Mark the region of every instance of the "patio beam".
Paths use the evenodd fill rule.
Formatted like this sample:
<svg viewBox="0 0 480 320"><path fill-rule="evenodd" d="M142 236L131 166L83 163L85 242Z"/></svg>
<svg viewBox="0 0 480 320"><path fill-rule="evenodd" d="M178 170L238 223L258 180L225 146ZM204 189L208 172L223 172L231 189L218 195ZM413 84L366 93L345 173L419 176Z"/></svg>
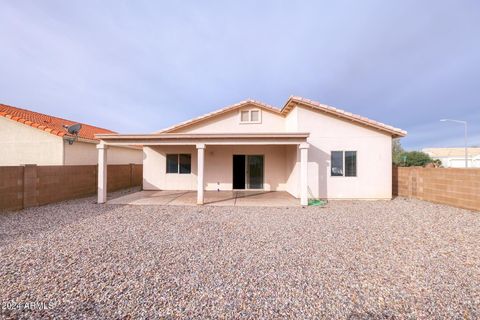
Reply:
<svg viewBox="0 0 480 320"><path fill-rule="evenodd" d="M101 143L96 146L98 150L98 162L97 197L97 203L105 203L107 199L107 150L108 146L103 143Z"/></svg>
<svg viewBox="0 0 480 320"><path fill-rule="evenodd" d="M163 145L167 146L174 145L195 145L199 143L202 143L210 145L297 145L305 141L305 139L280 139L271 138L267 139L187 139L175 140L153 139L147 139L143 140L139 139L126 140L116 139L106 139L105 143L112 146L150 146Z"/></svg>
<svg viewBox="0 0 480 320"><path fill-rule="evenodd" d="M197 152L197 204L202 205L204 204L204 162L205 144L196 144Z"/></svg>
<svg viewBox="0 0 480 320"><path fill-rule="evenodd" d="M301 205L303 206L307 206L308 204L308 154L309 144L307 143L301 143L300 145L299 143L300 155L300 185L301 201Z"/></svg>

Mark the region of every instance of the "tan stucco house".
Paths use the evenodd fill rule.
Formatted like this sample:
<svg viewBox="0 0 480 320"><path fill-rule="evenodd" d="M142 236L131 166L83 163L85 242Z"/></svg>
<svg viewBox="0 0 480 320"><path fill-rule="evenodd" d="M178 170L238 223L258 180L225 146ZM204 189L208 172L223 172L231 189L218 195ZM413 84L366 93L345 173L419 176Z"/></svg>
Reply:
<svg viewBox="0 0 480 320"><path fill-rule="evenodd" d="M438 159L442 162L442 166L446 168L465 168L465 148L425 148L421 150L426 153L434 159ZM467 163L469 168L480 168L480 148L476 147L468 147L467 150Z"/></svg>
<svg viewBox="0 0 480 320"><path fill-rule="evenodd" d="M98 133L111 134L116 132L82 123L77 137L69 134L64 126L75 124L76 122L16 107L0 104L0 166L15 166L27 164L48 165L96 165L98 159L96 145L100 142L94 135ZM121 146L112 148L108 158L108 164L127 164L132 163L141 164L143 160L143 154L140 147Z"/></svg>
<svg viewBox="0 0 480 320"><path fill-rule="evenodd" d="M247 190L286 191L301 200L301 205L306 205L309 198L348 199L392 199L392 162L391 153L392 139L405 136L405 131L332 107L299 97L290 97L281 109L251 100L244 101L151 134L101 134L96 136L102 141L99 145L99 204L106 201L106 181L105 158L110 147L126 145L142 145L144 154L143 190L197 190L197 204L204 204L204 190Z"/></svg>

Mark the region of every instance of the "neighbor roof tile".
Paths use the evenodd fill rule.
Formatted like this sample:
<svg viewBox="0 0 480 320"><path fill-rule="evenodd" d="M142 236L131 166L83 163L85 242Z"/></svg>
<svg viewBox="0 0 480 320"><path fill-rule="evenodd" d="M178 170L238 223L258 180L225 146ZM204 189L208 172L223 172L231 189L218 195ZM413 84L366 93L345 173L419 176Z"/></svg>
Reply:
<svg viewBox="0 0 480 320"><path fill-rule="evenodd" d="M69 120L40 113L7 105L0 104L0 115L6 118L38 129L54 135L61 136L69 135L63 125L71 125L79 122ZM106 129L82 123L82 127L78 135L79 138L90 140L97 140L94 135L97 134L101 134L116 133L116 132Z"/></svg>

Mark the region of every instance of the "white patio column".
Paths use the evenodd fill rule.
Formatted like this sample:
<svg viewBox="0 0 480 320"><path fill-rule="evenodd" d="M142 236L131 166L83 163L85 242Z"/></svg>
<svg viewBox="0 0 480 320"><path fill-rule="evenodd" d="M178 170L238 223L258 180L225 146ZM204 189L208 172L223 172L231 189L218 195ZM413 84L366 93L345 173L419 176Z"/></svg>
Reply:
<svg viewBox="0 0 480 320"><path fill-rule="evenodd" d="M198 144L196 145L197 151L197 204L204 204L204 162L205 144Z"/></svg>
<svg viewBox="0 0 480 320"><path fill-rule="evenodd" d="M307 206L308 204L308 152L309 144L307 143L302 143L299 145L300 153L300 183L301 205L303 206Z"/></svg>
<svg viewBox="0 0 480 320"><path fill-rule="evenodd" d="M103 143L97 144L98 154L98 170L97 199L97 203L105 203L107 199L107 146Z"/></svg>

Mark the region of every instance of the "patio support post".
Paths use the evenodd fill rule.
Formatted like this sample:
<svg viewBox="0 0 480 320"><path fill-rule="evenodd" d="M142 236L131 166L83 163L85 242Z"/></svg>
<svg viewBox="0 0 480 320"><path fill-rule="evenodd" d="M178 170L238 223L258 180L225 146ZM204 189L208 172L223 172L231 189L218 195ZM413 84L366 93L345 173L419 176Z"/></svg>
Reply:
<svg viewBox="0 0 480 320"><path fill-rule="evenodd" d="M105 203L107 199L107 146L103 143L97 144L98 154L98 175L97 203Z"/></svg>
<svg viewBox="0 0 480 320"><path fill-rule="evenodd" d="M197 151L197 200L197 204L204 204L204 162L205 144L198 144L196 145Z"/></svg>
<svg viewBox="0 0 480 320"><path fill-rule="evenodd" d="M302 143L299 145L300 153L300 183L301 205L303 206L307 206L308 204L308 152L309 144L307 143Z"/></svg>

